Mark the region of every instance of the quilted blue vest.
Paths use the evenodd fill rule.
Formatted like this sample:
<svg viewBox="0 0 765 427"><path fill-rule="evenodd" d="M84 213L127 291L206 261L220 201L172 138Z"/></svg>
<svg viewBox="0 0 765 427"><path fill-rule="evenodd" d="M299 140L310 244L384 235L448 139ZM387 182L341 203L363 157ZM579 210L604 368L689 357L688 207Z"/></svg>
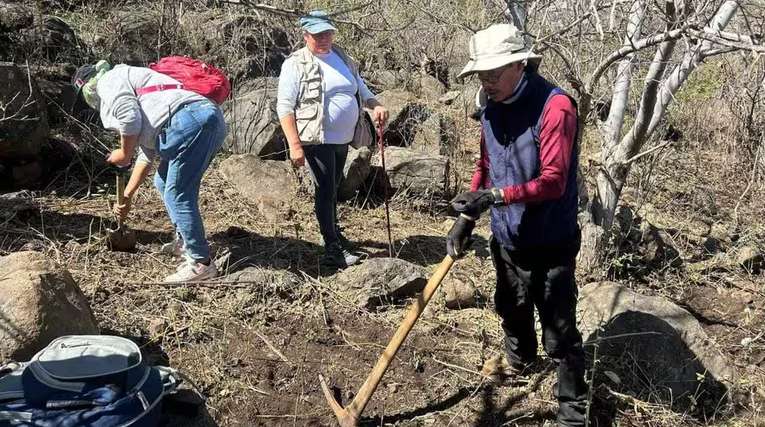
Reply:
<svg viewBox="0 0 765 427"><path fill-rule="evenodd" d="M526 73L527 84L514 102L507 104L488 101L481 119L490 166L489 171L492 186L499 188L526 183L540 175L539 136L543 110L549 99L556 94L566 94L563 90L555 86L536 73ZM568 245L578 237L577 212L578 199L576 177L578 166L578 148L575 141L564 194L559 199L533 203L516 203L491 208L491 229L494 237L501 245L510 250L555 248Z"/></svg>

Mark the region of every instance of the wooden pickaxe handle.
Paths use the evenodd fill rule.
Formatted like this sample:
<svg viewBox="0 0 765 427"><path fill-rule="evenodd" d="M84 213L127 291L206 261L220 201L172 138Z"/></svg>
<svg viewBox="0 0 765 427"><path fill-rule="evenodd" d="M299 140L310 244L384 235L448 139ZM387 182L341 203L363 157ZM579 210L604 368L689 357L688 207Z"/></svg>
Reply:
<svg viewBox="0 0 765 427"><path fill-rule="evenodd" d="M431 298L454 263L454 259L447 254L433 274L422 292L410 307L403 321L375 365L372 371L365 381L351 403L343 409L334 398L322 375L319 376L323 391L339 422L342 427L349 427L358 425L358 418L364 409L403 342L406 338Z"/></svg>

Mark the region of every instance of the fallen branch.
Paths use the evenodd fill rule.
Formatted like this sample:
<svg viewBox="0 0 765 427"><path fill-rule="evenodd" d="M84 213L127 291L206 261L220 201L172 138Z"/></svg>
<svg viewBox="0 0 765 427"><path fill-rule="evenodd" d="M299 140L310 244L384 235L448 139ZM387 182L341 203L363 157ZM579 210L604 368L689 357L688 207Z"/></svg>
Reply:
<svg viewBox="0 0 765 427"><path fill-rule="evenodd" d="M252 330L252 332L256 335L278 356L286 363L292 365L292 363L263 335L256 330Z"/></svg>

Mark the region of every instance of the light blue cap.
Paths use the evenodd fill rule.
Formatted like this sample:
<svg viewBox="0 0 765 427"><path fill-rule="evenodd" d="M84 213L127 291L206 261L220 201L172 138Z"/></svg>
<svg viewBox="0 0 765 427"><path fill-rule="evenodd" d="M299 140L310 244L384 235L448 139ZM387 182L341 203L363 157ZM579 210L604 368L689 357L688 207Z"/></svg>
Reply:
<svg viewBox="0 0 765 427"><path fill-rule="evenodd" d="M332 22L327 12L323 10L316 10L308 13L308 15L304 16L299 19L299 23L302 29L312 34L317 34L326 31L336 31L337 29L332 24Z"/></svg>

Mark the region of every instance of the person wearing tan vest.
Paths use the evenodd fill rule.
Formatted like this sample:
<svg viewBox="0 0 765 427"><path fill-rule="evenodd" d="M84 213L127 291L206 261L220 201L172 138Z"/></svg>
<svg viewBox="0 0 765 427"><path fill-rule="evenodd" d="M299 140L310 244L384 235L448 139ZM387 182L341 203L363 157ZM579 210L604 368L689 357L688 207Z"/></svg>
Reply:
<svg viewBox="0 0 765 427"><path fill-rule="evenodd" d="M342 235L337 218L337 191L342 178L349 145L354 139L355 130L364 112L362 107L371 108L374 122L384 124L388 117L388 110L378 102L361 77L356 64L340 47L333 44L336 29L327 13L323 11L314 11L299 19L306 46L294 52L285 60L281 70L277 100L277 113L288 144L291 162L295 168L307 165L315 184L315 212L324 244L325 250L321 260L323 265L333 268L343 268L358 262L360 257L352 252L350 242Z"/></svg>

